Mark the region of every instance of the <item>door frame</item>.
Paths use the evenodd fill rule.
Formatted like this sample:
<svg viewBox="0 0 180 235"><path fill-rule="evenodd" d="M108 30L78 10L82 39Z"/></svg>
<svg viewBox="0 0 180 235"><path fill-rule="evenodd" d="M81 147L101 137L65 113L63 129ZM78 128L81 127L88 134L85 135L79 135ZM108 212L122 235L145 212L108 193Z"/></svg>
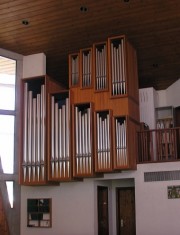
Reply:
<svg viewBox="0 0 180 235"><path fill-rule="evenodd" d="M107 219L107 223L108 235L109 235L109 190L108 186L106 186L98 185L97 188L97 214L98 228L98 235L99 233L99 190L103 190L107 191L107 217L108 215Z"/></svg>

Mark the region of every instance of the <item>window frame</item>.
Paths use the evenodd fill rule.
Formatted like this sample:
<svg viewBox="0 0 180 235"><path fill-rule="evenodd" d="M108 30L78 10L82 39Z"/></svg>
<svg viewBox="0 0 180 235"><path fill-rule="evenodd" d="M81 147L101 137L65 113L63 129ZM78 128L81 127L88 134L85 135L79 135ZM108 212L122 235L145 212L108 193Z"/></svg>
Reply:
<svg viewBox="0 0 180 235"><path fill-rule="evenodd" d="M2 192L2 196L5 203L5 209L9 226L10 232L13 235L20 234L20 204L21 192L19 182L19 161L18 156L20 156L20 145L21 147L20 138L20 124L21 120L20 111L21 107L20 94L20 81L22 77L23 71L23 55L22 55L0 48L0 56L8 58L14 60L16 60L16 71L15 92L15 109L13 110L2 110L1 109L0 114L7 115L14 115L14 172L11 174L6 174L2 172L0 172L0 189ZM7 194L6 181L12 181L14 182L13 186L14 198L14 207L12 208L10 207L8 197L7 199Z"/></svg>

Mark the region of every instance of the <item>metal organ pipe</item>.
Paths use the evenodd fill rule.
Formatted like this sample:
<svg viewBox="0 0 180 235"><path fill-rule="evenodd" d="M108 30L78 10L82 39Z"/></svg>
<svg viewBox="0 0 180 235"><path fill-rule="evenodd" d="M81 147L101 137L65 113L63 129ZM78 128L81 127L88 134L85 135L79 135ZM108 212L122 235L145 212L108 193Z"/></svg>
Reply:
<svg viewBox="0 0 180 235"><path fill-rule="evenodd" d="M31 180L31 164L32 148L32 91L29 91L28 94L28 169L29 183Z"/></svg>
<svg viewBox="0 0 180 235"><path fill-rule="evenodd" d="M24 182L26 180L27 168L27 154L28 154L27 150L28 146L28 141L26 140L28 140L27 136L28 130L28 117L27 119L28 112L28 85L26 82L24 85L24 117L23 115L24 120L23 137L24 140L23 145L23 178Z"/></svg>
<svg viewBox="0 0 180 235"><path fill-rule="evenodd" d="M124 41L122 38L121 40L116 42L114 41L111 42L111 70L112 88L112 95L119 95L126 94L126 88L125 73L125 69L124 48Z"/></svg>
<svg viewBox="0 0 180 235"><path fill-rule="evenodd" d="M55 114L54 121L55 119L54 128L54 132L53 130L51 131L55 133L54 142L55 160L54 158L55 166L55 172L54 177L59 178L57 177L64 178L69 177L70 175L69 163L70 159L69 152L69 136L70 138L69 130L70 132L69 125L69 98L61 99L57 100L54 104ZM51 125L51 130L53 127L53 125ZM52 162L52 168L53 166L53 160ZM59 103L63 103L62 105Z"/></svg>
<svg viewBox="0 0 180 235"><path fill-rule="evenodd" d="M54 163L55 159L54 148L55 144L54 143L55 128L55 124L54 117L55 119L54 102L55 104L54 96L52 96L51 99L51 167L52 177L54 177L54 171L55 161Z"/></svg>
<svg viewBox="0 0 180 235"><path fill-rule="evenodd" d="M45 153L44 148L45 150L45 85L41 85L41 141L40 139L41 143L41 148L40 163L41 175L41 179L44 180L44 167Z"/></svg>
<svg viewBox="0 0 180 235"><path fill-rule="evenodd" d="M86 107L75 107L75 125L76 137L75 141L76 153L75 159L76 157L76 173L79 174L86 174L91 173L91 123L90 112L90 108Z"/></svg>
<svg viewBox="0 0 180 235"><path fill-rule="evenodd" d="M126 166L127 164L127 154L126 137L126 120L122 121L121 119L116 119L115 123L116 129L116 149L117 165L120 166Z"/></svg>
<svg viewBox="0 0 180 235"><path fill-rule="evenodd" d="M102 113L97 112L96 117L97 136L97 166L99 170L105 170L110 168L111 161L110 160L110 127L109 122L110 124L110 118L108 113L106 114L102 112Z"/></svg>
<svg viewBox="0 0 180 235"><path fill-rule="evenodd" d="M107 84L106 69L106 45L100 45L102 46L97 46L95 50L96 56L95 54L96 66L96 72L95 76L96 75L95 79L96 83L96 90L101 90L106 89Z"/></svg>

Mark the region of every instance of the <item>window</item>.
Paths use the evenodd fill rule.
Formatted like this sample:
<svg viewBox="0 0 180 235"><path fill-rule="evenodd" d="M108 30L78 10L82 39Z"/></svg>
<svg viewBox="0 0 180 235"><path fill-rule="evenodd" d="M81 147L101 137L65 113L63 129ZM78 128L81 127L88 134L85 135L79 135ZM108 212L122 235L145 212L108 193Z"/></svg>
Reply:
<svg viewBox="0 0 180 235"><path fill-rule="evenodd" d="M5 57L0 56L0 155L3 172L6 173L13 174L14 172L14 133L15 113L15 92L16 70L16 61ZM10 204L11 208L13 208L13 181L6 181L6 185Z"/></svg>
<svg viewBox="0 0 180 235"><path fill-rule="evenodd" d="M19 137L20 119L20 79L22 78L23 70L23 56L19 54L0 48L0 158L2 167L4 172L1 178L2 185L0 184L1 191L3 192L2 195L5 201L7 200L7 192L8 195L10 206L5 208L6 212L8 216L9 229L11 234L20 234L20 195L20 188L18 180L19 179L18 174L19 166L18 161L18 157L20 154L20 141ZM2 173L0 171L0 176Z"/></svg>
<svg viewBox="0 0 180 235"><path fill-rule="evenodd" d="M3 172L6 173L10 173L10 174L14 172L14 133L15 111L15 92L16 70L16 61L11 59L10 59L0 56L0 155L2 164Z"/></svg>

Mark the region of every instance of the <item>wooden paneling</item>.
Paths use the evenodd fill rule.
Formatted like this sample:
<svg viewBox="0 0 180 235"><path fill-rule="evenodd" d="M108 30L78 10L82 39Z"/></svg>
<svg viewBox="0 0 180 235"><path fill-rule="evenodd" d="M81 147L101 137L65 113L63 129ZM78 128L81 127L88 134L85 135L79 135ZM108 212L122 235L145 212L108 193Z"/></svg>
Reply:
<svg viewBox="0 0 180 235"><path fill-rule="evenodd" d="M36 53L43 52L47 55L47 74L58 80L66 86L68 86L68 54L77 51L81 48L87 48L96 42L104 41L108 37L115 35L127 35L137 51L138 63L139 84L140 88L145 87L153 86L157 89L165 89L179 78L180 56L180 33L179 29L180 17L179 13L180 3L178 0L169 1L151 0L144 1L140 0L135 1L131 0L127 2L123 0L107 0L105 5L103 0L96 1L92 0L85 5L79 0L75 1L71 0L64 1L54 0L41 0L37 1L17 0L12 1L2 0L0 4L1 13L0 18L1 23L0 28L0 35L1 47L25 55ZM29 25L23 25L21 21L25 19L29 21ZM87 7L87 11L84 12L80 10L81 6Z"/></svg>

